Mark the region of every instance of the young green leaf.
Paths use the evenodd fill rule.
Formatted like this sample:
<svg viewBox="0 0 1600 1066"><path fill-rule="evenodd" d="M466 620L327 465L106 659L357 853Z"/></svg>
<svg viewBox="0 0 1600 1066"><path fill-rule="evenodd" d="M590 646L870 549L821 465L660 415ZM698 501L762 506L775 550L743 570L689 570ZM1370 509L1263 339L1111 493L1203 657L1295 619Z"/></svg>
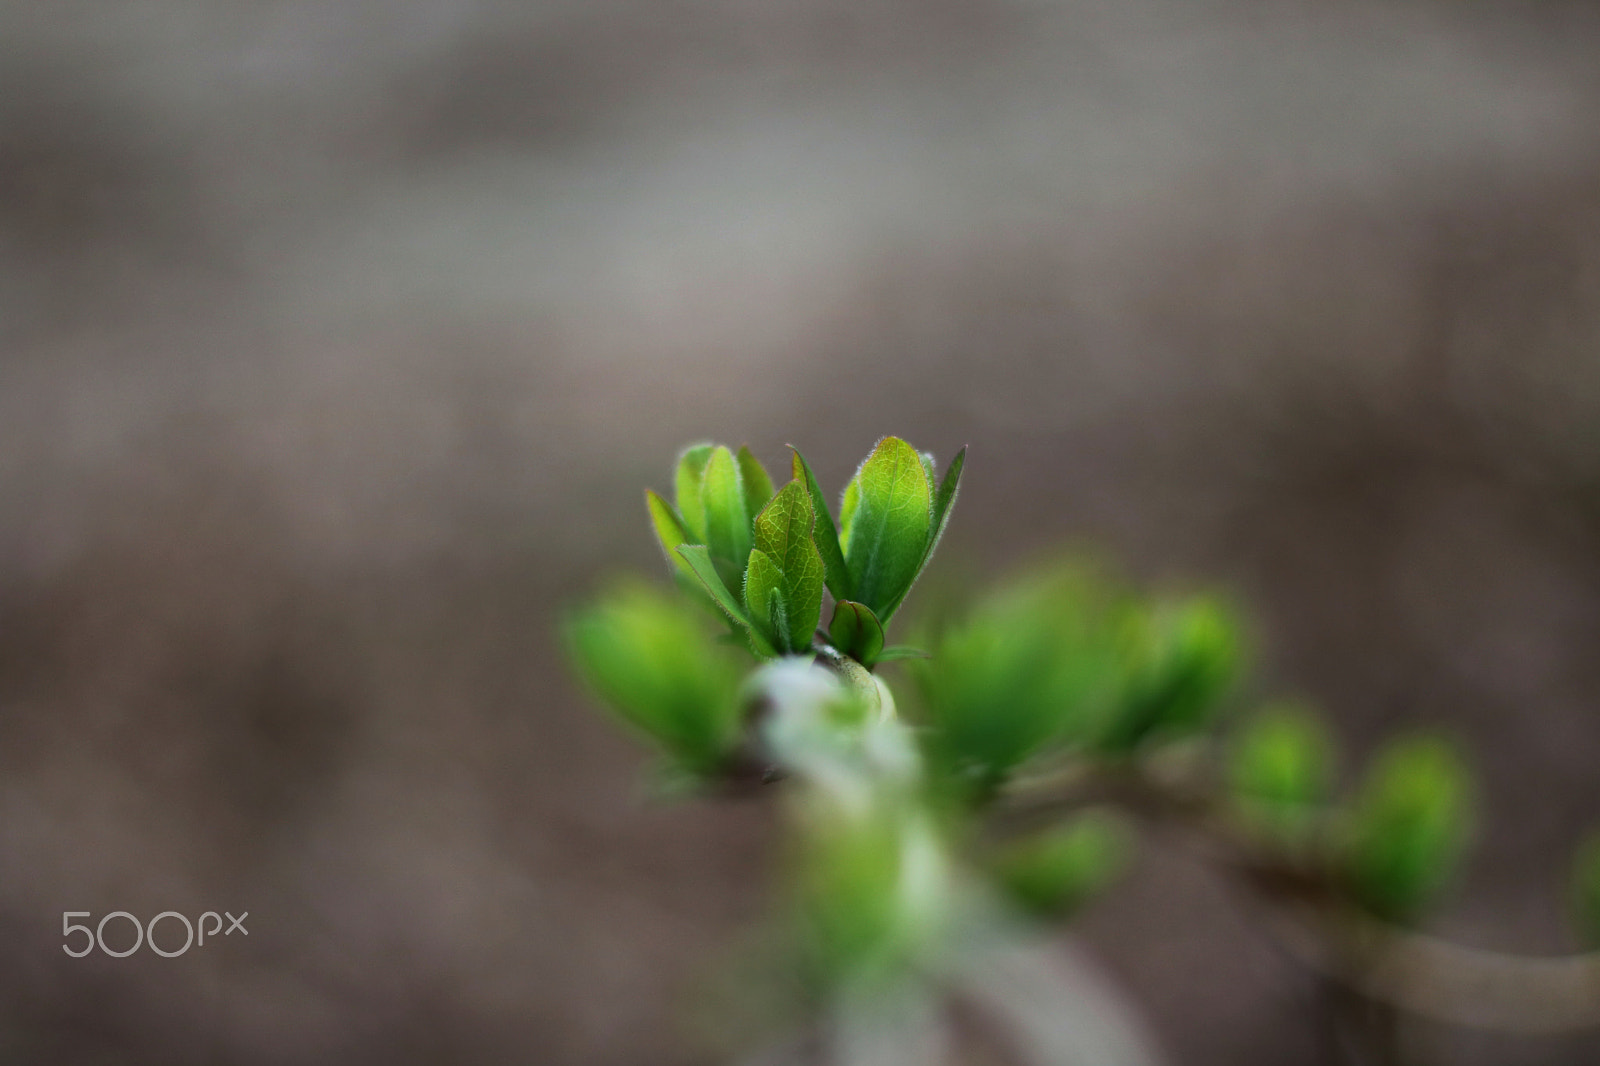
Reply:
<svg viewBox="0 0 1600 1066"><path fill-rule="evenodd" d="M844 561L838 532L819 484L809 465L799 451L792 447L792 477L803 482L809 495L815 520L812 537L824 562L826 586L836 600L852 599L853 593L849 571Z"/></svg>
<svg viewBox="0 0 1600 1066"><path fill-rule="evenodd" d="M782 589L774 588L769 591L767 609L765 616L772 635L772 643L780 650L794 650L790 626L788 609Z"/></svg>
<svg viewBox="0 0 1600 1066"><path fill-rule="evenodd" d="M681 454L676 465L675 476L675 502L686 531L690 533L690 543L706 543L706 520L704 503L702 497L704 472L714 447L709 443L700 443L686 448Z"/></svg>
<svg viewBox="0 0 1600 1066"><path fill-rule="evenodd" d="M732 562L740 566L745 562L751 547L751 523L745 500L743 480L733 454L724 446L716 446L706 464L702 480L702 498L705 510L706 540L713 558Z"/></svg>
<svg viewBox="0 0 1600 1066"><path fill-rule="evenodd" d="M682 558L675 553L679 544L694 543L681 518L673 507L652 490L646 490L647 506L656 535L669 562L680 572L692 576L693 572Z"/></svg>
<svg viewBox="0 0 1600 1066"><path fill-rule="evenodd" d="M744 578L743 598L751 620L773 646L780 651L790 650L784 642L780 641L775 625L771 617L771 600L774 593L781 595L784 585L784 574L771 557L757 547L750 552Z"/></svg>
<svg viewBox="0 0 1600 1066"><path fill-rule="evenodd" d="M845 600L837 603L829 628L830 640L835 648L869 668L880 660L885 638L883 626L869 608L857 602Z"/></svg>
<svg viewBox="0 0 1600 1066"><path fill-rule="evenodd" d="M841 496L839 533L842 548L848 541L850 530L860 502L860 486L858 477L852 477L846 486Z"/></svg>
<svg viewBox="0 0 1600 1066"><path fill-rule="evenodd" d="M920 567L925 568L944 532L957 497L967 449L964 445L952 460L933 502L932 529ZM928 474L930 485L933 480L931 460Z"/></svg>
<svg viewBox="0 0 1600 1066"><path fill-rule="evenodd" d="M815 518L808 492L800 481L791 481L779 491L756 517L753 528L755 547L766 553L792 581L800 573L815 580L816 592L819 598L822 590L824 564L812 538Z"/></svg>
<svg viewBox="0 0 1600 1066"><path fill-rule="evenodd" d="M760 462L751 452L747 446L741 446L735 457L742 479L749 521L754 522L756 517L774 495L774 487L770 477Z"/></svg>
<svg viewBox="0 0 1600 1066"><path fill-rule="evenodd" d="M730 621L744 633L753 652L761 658L774 658L776 653L770 642L755 625L738 599L728 589L709 554L709 549L703 545L682 545L677 550L678 556L686 561L695 577Z"/></svg>
<svg viewBox="0 0 1600 1066"><path fill-rule="evenodd" d="M846 492L841 521L845 528L843 552L859 602L871 609L881 622L889 619L919 573L932 528L932 491L920 456L905 441L889 436L880 442L858 471Z"/></svg>
<svg viewBox="0 0 1600 1066"><path fill-rule="evenodd" d="M755 520L753 533L755 542L746 576L747 596L756 567L763 567L761 596L766 597L768 587L780 588L783 593L789 639L779 647L799 653L810 646L811 638L820 620L825 568L822 557L813 540L815 520L808 491L802 482L794 480L777 492ZM776 577L766 576L766 566L771 566Z"/></svg>

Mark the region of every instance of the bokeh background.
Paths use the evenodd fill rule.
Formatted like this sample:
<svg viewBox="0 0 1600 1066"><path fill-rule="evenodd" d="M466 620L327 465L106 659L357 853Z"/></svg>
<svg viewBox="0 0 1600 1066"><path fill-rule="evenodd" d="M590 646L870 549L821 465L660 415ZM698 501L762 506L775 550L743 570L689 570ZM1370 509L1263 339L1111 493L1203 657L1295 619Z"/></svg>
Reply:
<svg viewBox="0 0 1600 1066"><path fill-rule="evenodd" d="M938 566L981 578L1062 541L1091 546L1148 582L1233 588L1257 618L1264 690L1304 694L1331 715L1354 764L1387 731L1438 724L1464 737L1482 774L1481 843L1438 928L1467 944L1535 952L1571 950L1561 889L1572 844L1600 812L1600 7L1557 0L277 0L0 2L0 1062L692 1064L719 1060L702 993L769 907L776 822L762 804L656 803L641 783L645 754L576 692L552 638L557 614L612 570L658 567L640 499L688 440L746 441L771 465L798 443L833 486L889 431L945 456L970 442L968 479ZM1095 906L1076 933L1176 1064L1304 1064L1319 1052L1309 980L1266 941L1239 897L1199 866L1154 844L1125 888ZM249 910L248 931L175 959L62 955L59 913ZM1600 1062L1596 1038L1517 1040L1417 1026L1410 1039L1451 1063Z"/></svg>

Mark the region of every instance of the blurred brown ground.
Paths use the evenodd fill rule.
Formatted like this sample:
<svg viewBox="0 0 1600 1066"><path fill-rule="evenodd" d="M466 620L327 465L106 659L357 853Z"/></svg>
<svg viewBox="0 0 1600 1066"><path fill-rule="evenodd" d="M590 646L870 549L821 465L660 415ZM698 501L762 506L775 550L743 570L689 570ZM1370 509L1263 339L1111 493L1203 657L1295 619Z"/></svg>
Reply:
<svg viewBox="0 0 1600 1066"><path fill-rule="evenodd" d="M688 1063L709 1061L695 996L766 910L773 821L760 808L654 803L640 786L643 754L577 695L551 642L555 614L609 570L657 566L639 502L681 443L704 437L749 442L770 464L798 442L832 485L886 431L946 455L971 442L970 476L940 564L982 576L1065 539L1093 545L1152 582L1227 583L1257 612L1267 689L1302 693L1326 707L1355 756L1394 728L1443 724L1466 738L1483 774L1482 845L1439 928L1468 943L1531 951L1568 950L1560 885L1573 842L1600 814L1600 8L1574 3L765 0L102 2L0 3L0 1061L23 1063ZM1223 884L1155 847L1131 883L1092 912L1080 932L1178 1064L1314 1062L1307 980L1276 955ZM65 958L56 921L66 911L249 910L249 933L181 957ZM1420 1027L1412 1037L1442 1063L1600 1062L1600 1039L1510 1040Z"/></svg>

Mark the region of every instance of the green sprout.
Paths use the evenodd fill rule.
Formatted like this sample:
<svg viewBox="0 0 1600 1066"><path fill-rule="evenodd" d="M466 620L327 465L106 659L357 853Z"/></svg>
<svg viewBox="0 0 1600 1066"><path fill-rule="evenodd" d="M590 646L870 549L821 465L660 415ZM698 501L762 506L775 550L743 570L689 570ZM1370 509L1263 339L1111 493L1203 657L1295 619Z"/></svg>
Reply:
<svg viewBox="0 0 1600 1066"><path fill-rule="evenodd" d="M1396 740L1380 752L1360 793L1352 815L1348 874L1355 894L1373 912L1392 921L1414 921L1449 880L1460 859L1470 832L1471 781L1465 765L1453 746L1437 737L1425 736Z"/></svg>
<svg viewBox="0 0 1600 1066"><path fill-rule="evenodd" d="M923 634L927 652L888 643L889 630L951 521L967 457L960 449L940 477L932 456L893 436L879 440L843 488L836 513L806 458L792 449L789 480L777 485L748 448L696 443L677 457L671 500L647 490L647 513L680 595L635 581L618 585L565 620L568 655L592 692L688 781L772 785L787 797L786 954L814 1004L869 1002L893 986L903 999L963 978L963 964L1044 923L1068 921L1132 863L1136 829L1157 823L1194 838L1274 914L1273 929L1298 922L1294 954L1315 941L1329 973L1378 1005L1426 1009L1427 995L1364 982L1371 958L1396 960L1386 973L1423 974L1442 957L1479 975L1428 987L1493 988L1500 967L1542 982L1554 971L1541 963L1445 949L1413 932L1454 876L1471 836L1473 783L1456 748L1434 737L1405 738L1382 749L1352 798L1337 796L1333 730L1303 704L1279 702L1232 724L1248 680L1247 642L1241 616L1223 597L1155 597L1072 561L1029 567ZM1600 944L1600 842L1581 850L1571 883L1575 911L1585 936ZM904 709L879 666L902 658L913 696ZM1584 981L1600 964L1585 956L1570 971ZM1447 1019L1481 1014L1455 1004L1434 1014Z"/></svg>
<svg viewBox="0 0 1600 1066"><path fill-rule="evenodd" d="M959 452L935 490L933 458L896 437L886 437L874 449L845 488L838 523L829 512L813 472L797 449L793 453L792 480L775 492L769 475L745 446L735 453L723 445L697 444L683 451L676 466L674 503L649 490L645 498L657 538L680 579L700 588L758 658L807 653L817 638L825 586L836 601L826 639L832 648L870 668L884 652L884 627L927 565L949 519L958 492L965 451Z"/></svg>

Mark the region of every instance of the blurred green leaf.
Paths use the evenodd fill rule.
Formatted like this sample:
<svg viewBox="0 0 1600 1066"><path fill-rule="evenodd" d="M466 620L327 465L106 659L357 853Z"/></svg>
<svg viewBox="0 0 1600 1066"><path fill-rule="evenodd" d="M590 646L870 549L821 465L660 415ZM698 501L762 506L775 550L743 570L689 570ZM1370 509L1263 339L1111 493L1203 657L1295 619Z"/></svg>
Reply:
<svg viewBox="0 0 1600 1066"><path fill-rule="evenodd" d="M1112 591L1082 566L1070 562L1029 569L979 603L966 620L944 630L933 646L930 660L908 664L920 695L922 739L935 778L978 802L993 794L1019 764L1055 745L1093 740L1104 732L1109 693L1117 665L1110 622Z"/></svg>
<svg viewBox="0 0 1600 1066"><path fill-rule="evenodd" d="M1358 900L1380 917L1403 922L1414 920L1452 878L1470 835L1471 782L1468 771L1453 746L1435 737L1416 737L1391 742L1377 757L1351 811L1348 868L1351 886Z"/></svg>
<svg viewBox="0 0 1600 1066"><path fill-rule="evenodd" d="M1295 831L1305 827L1318 806L1327 801L1334 776L1334 743L1324 724L1309 708L1294 704L1281 704L1269 707L1245 724L1235 739L1230 755L1229 776L1234 795L1255 815L1264 818L1279 830Z"/></svg>
<svg viewBox="0 0 1600 1066"><path fill-rule="evenodd" d="M1105 746L1112 751L1130 751L1152 734L1185 735L1209 726L1242 673L1244 654L1242 627L1231 610L1216 598L1200 597L1175 606L1127 605L1120 624L1123 665L1123 690L1113 728L1105 737Z"/></svg>
<svg viewBox="0 0 1600 1066"><path fill-rule="evenodd" d="M781 590L786 615L787 643L781 643L769 633L769 638L786 651L803 652L809 648L820 619L824 580L824 562L812 538L815 521L809 494L801 481L788 482L771 500L756 518L754 528L755 546L752 550L746 584L748 589L758 564L757 554L764 556L775 573L769 573L764 567L759 579L764 583L763 597L771 587Z"/></svg>
<svg viewBox="0 0 1600 1066"><path fill-rule="evenodd" d="M811 501L815 521L813 539L824 562L826 586L836 600L852 599L853 591L849 572L844 560L837 530L818 482L809 465L798 450L791 447L793 478L804 482Z"/></svg>
<svg viewBox="0 0 1600 1066"><path fill-rule="evenodd" d="M863 463L848 486L841 511L843 553L856 594L855 599L871 609L881 622L887 623L919 573L932 530L932 490L920 456L902 439L886 436Z"/></svg>
<svg viewBox="0 0 1600 1066"><path fill-rule="evenodd" d="M741 712L737 694L741 671L706 631L700 616L685 604L646 585L630 583L618 586L590 606L570 614L564 625L565 644L573 665L600 699L626 721L656 742L684 770L696 775L713 774L737 747L741 737Z"/></svg>
<svg viewBox="0 0 1600 1066"><path fill-rule="evenodd" d="M879 660L884 646L884 628L871 610L861 604L847 600L836 603L829 629L830 642L840 651L869 668Z"/></svg>
<svg viewBox="0 0 1600 1066"><path fill-rule="evenodd" d="M770 477L763 466L750 451L748 446L741 446L735 457L739 469L745 497L748 519L753 523L760 511L764 508L774 495L774 487Z"/></svg>
<svg viewBox="0 0 1600 1066"><path fill-rule="evenodd" d="M930 653L923 649L908 645L893 645L885 647L877 657L879 663L914 659L923 660L931 658Z"/></svg>
<svg viewBox="0 0 1600 1066"><path fill-rule="evenodd" d="M688 446L680 455L675 469L675 503L686 530L690 535L690 543L706 543L706 514L702 496L704 472L714 446L708 442Z"/></svg>
<svg viewBox="0 0 1600 1066"><path fill-rule="evenodd" d="M1013 902L1038 917L1053 919L1069 918L1125 870L1132 851L1132 834L1126 823L1108 812L1086 811L1066 824L1011 846L997 858L993 868L999 883Z"/></svg>
<svg viewBox="0 0 1600 1066"><path fill-rule="evenodd" d="M742 603L728 589L712 560L707 547L703 545L681 545L676 552L689 566L695 577L710 596L713 602L745 636L753 652L760 657L769 658L776 656L776 651L746 612Z"/></svg>
<svg viewBox="0 0 1600 1066"><path fill-rule="evenodd" d="M1574 858L1572 884L1572 901L1574 914L1580 934L1591 949L1600 949L1600 831L1590 836L1578 850Z"/></svg>

